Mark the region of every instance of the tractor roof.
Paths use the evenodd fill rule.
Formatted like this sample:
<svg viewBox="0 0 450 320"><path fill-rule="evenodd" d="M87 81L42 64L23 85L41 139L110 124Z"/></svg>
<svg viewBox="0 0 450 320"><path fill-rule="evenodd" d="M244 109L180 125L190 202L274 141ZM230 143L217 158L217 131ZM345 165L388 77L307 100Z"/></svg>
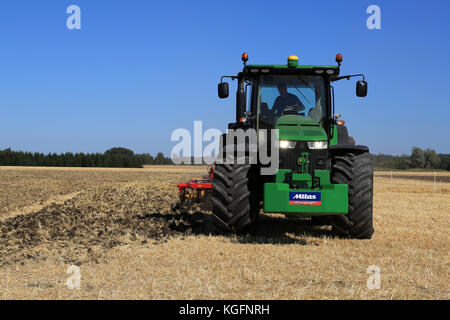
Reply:
<svg viewBox="0 0 450 320"><path fill-rule="evenodd" d="M293 74L306 72L305 73L327 74L331 76L337 76L340 70L339 66L333 65L300 65L297 56L289 56L287 65L270 65L256 64L246 65L244 68L244 73L250 74L267 73Z"/></svg>
<svg viewBox="0 0 450 320"><path fill-rule="evenodd" d="M331 77L336 77L340 74L340 69L338 66L324 65L299 65L292 67L285 65L246 65L243 70L245 74L251 77L259 75L270 74L289 74L293 75L297 74L320 75L328 75Z"/></svg>
<svg viewBox="0 0 450 320"><path fill-rule="evenodd" d="M299 65L294 67L290 67L287 65L259 65L255 64L253 65L248 65L247 64L246 69L257 68L265 68L263 67L274 69L296 69L294 68L301 69L338 69L338 66L326 65Z"/></svg>

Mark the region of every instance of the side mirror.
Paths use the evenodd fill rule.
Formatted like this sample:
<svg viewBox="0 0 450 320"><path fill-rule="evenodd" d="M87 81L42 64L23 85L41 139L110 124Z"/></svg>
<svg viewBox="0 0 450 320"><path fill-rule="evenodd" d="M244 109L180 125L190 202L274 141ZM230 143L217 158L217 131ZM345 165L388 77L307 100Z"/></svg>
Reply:
<svg viewBox="0 0 450 320"><path fill-rule="evenodd" d="M368 86L367 82L365 81L357 81L356 88L356 95L359 97L365 97L367 96Z"/></svg>
<svg viewBox="0 0 450 320"><path fill-rule="evenodd" d="M222 82L218 84L218 94L219 98L223 99L228 97L229 95L229 84L226 82Z"/></svg>

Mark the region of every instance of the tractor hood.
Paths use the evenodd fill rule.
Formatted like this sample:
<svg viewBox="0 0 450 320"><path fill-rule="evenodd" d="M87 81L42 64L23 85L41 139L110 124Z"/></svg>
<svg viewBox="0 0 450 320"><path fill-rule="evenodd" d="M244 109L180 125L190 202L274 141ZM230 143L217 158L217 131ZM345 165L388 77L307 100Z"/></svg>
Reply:
<svg viewBox="0 0 450 320"><path fill-rule="evenodd" d="M328 139L325 131L321 125L313 120L309 118L303 116L295 115L286 115L278 118L276 125L276 129L279 129L279 140L306 141L327 141Z"/></svg>

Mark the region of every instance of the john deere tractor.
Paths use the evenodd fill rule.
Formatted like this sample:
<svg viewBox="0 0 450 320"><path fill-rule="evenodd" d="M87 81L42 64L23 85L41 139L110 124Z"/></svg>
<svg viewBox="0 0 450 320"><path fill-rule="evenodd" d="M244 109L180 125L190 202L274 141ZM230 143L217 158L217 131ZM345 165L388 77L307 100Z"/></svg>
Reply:
<svg viewBox="0 0 450 320"><path fill-rule="evenodd" d="M329 224L338 235L351 238L370 239L374 232L372 215L373 199L373 166L368 147L355 144L355 140L349 136L345 123L334 110L334 90L332 84L337 81L354 77L362 77L356 84L356 95L364 98L367 94L367 83L363 74L340 76L342 54L336 56L337 65L301 65L297 56L290 56L286 65L247 65L248 53L242 54L243 70L235 76L223 76L218 86L219 98L229 97L229 84L223 80L229 78L237 81L236 106L236 121L228 125L228 132L222 136L220 156L224 160L231 147L233 159L216 162L212 194L213 214L216 227L223 232L246 233L256 222L262 208L265 213L283 213L287 216L309 217L320 224ZM241 132L255 131L258 140L265 136L267 146L275 146L271 150L278 153L277 169L270 174L261 174L269 165L258 158L251 158L248 139L244 141L245 146L240 156L244 155L246 161L238 161L238 139L234 136L229 139L230 131ZM258 134L262 131L277 132L275 136Z"/></svg>

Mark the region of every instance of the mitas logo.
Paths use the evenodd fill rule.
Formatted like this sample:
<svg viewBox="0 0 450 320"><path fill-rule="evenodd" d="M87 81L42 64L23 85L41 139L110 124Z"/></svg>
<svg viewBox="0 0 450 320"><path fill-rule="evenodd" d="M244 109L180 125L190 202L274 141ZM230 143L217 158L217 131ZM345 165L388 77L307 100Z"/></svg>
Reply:
<svg viewBox="0 0 450 320"><path fill-rule="evenodd" d="M321 193L319 192L290 192L289 197L289 204L294 205L321 205Z"/></svg>
<svg viewBox="0 0 450 320"><path fill-rule="evenodd" d="M314 200L318 197L314 194L315 195L311 194L298 194L300 193L296 194L295 195L293 198L295 200L301 200L306 199L310 200Z"/></svg>

